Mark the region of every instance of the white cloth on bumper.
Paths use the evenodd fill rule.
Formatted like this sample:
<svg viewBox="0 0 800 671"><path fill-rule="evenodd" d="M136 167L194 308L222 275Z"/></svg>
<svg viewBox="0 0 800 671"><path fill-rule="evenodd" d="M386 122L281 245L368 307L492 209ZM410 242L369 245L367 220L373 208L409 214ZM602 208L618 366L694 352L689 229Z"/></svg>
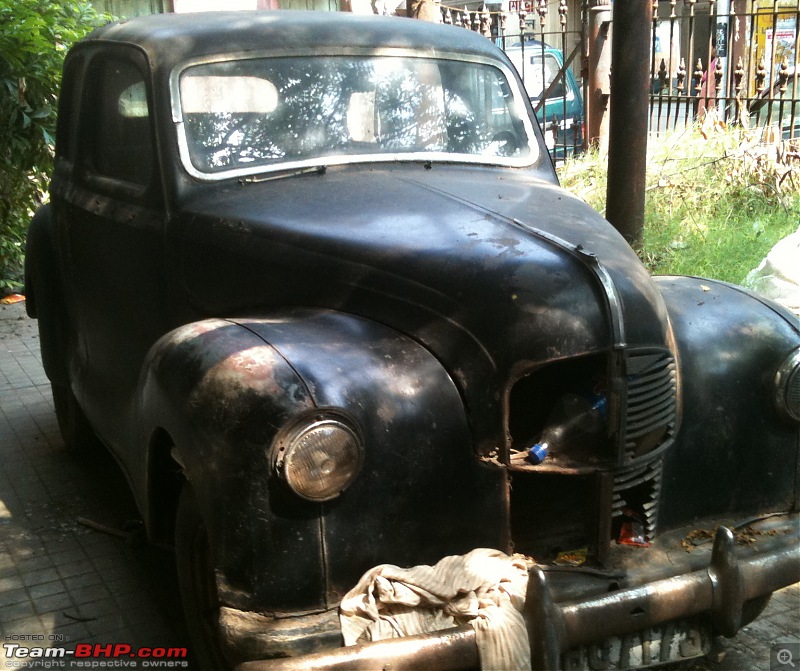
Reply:
<svg viewBox="0 0 800 671"><path fill-rule="evenodd" d="M370 569L343 599L340 608L340 619L345 645L418 634L444 629L469 622L475 629L482 670L527 670L531 668L530 651L526 627L521 612L525 599L528 577L528 560L521 555L510 556L493 549L476 549L465 555L445 557L434 566L422 565L406 569L386 564Z"/></svg>

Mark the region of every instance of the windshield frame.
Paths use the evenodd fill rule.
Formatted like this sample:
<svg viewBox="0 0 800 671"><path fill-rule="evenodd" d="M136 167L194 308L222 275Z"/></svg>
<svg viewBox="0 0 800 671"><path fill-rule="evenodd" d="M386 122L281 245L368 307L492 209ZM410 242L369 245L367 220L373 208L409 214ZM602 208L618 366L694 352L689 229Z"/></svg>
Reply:
<svg viewBox="0 0 800 671"><path fill-rule="evenodd" d="M393 47L373 49L310 49L306 48L220 53L185 61L171 71L169 82L172 120L177 137L180 159L185 171L197 180L213 182L236 178L325 166L367 163L439 163L485 165L501 167L526 168L534 166L540 159L542 153L538 125L532 121L532 110L529 100L512 69L500 60L480 57L456 52L424 51ZM510 157L430 151L385 153L341 154L264 164L251 167L239 167L212 173L200 170L192 164L183 114L180 86L181 76L186 70L197 66L241 60L254 60L274 58L311 58L324 57L337 58L351 56L441 60L486 65L499 70L506 79L513 98L512 103L528 137L529 151L526 156Z"/></svg>

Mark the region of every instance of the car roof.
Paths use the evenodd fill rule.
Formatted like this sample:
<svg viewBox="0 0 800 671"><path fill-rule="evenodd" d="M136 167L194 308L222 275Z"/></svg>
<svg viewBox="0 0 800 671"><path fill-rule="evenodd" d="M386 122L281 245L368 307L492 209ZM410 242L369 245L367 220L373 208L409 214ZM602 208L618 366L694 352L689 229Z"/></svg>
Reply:
<svg viewBox="0 0 800 671"><path fill-rule="evenodd" d="M250 11L208 12L188 14L161 14L142 16L111 23L94 31L83 39L82 43L114 42L134 45L145 51L154 66L169 68L188 59L222 53L286 51L308 48L343 50L349 49L404 48L434 57L444 51L486 58L503 58L502 53L490 40L467 29L408 18L379 16L361 16L348 13L283 10L256 10Z"/></svg>
<svg viewBox="0 0 800 671"><path fill-rule="evenodd" d="M546 43L542 43L541 41L533 39L527 39L524 43L524 48L527 50L533 48L540 49L544 48L545 52L556 52L561 53L561 50ZM517 40L506 48L506 50L514 49L515 50L520 50L523 45L519 40Z"/></svg>

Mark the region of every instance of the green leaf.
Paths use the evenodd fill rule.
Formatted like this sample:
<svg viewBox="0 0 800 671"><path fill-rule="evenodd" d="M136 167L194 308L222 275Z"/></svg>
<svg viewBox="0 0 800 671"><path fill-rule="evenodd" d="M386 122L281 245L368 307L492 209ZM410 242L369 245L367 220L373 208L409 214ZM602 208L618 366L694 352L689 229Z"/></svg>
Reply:
<svg viewBox="0 0 800 671"><path fill-rule="evenodd" d="M52 169L55 128L55 112L64 58L69 47L94 28L107 22L109 17L97 13L90 3L80 0L73 2L69 0L0 0L0 63L3 93L0 98L0 187L2 194L0 201L0 287L9 287L20 272L26 230L31 214L41 202L47 186L46 174Z"/></svg>

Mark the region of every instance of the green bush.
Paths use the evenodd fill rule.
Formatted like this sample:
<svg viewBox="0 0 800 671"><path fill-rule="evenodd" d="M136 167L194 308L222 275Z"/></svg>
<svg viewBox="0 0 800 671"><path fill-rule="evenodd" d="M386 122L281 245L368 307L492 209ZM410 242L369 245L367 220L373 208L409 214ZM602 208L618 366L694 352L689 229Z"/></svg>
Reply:
<svg viewBox="0 0 800 671"><path fill-rule="evenodd" d="M749 271L756 267L775 243L795 230L800 222L800 164L796 150L788 143L762 142L763 129L727 128L718 122L649 140L644 234L639 254L653 274L676 274L697 275L740 284ZM562 184L602 212L605 206L606 188L605 162L592 153L570 162L559 170Z"/></svg>
<svg viewBox="0 0 800 671"><path fill-rule="evenodd" d="M0 292L19 288L21 282L25 232L32 213L44 198L53 161L54 137L57 98L64 56L71 45L95 27L104 24L109 17L98 14L89 3L60 0L0 0L0 73L2 77L2 95L0 99L0 239Z"/></svg>

